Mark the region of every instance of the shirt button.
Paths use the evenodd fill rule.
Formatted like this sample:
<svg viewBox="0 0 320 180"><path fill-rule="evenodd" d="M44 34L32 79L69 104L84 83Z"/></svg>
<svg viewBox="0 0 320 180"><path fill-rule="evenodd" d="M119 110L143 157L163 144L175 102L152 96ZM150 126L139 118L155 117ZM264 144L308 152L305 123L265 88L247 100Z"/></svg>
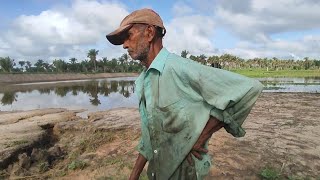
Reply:
<svg viewBox="0 0 320 180"><path fill-rule="evenodd" d="M155 155L157 152L157 150L154 150Z"/></svg>

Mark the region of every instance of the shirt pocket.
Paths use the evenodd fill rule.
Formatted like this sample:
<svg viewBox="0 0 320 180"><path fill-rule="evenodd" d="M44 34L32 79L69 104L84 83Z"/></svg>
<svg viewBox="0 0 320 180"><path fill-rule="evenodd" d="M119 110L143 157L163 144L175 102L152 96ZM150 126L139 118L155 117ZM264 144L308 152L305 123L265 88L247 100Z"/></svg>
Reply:
<svg viewBox="0 0 320 180"><path fill-rule="evenodd" d="M182 98L170 98L170 100L166 99L162 100L159 99L159 104L157 108L157 116L161 122L162 130L169 133L175 133L179 132L186 127L186 126L188 122L188 118L186 110L186 101Z"/></svg>

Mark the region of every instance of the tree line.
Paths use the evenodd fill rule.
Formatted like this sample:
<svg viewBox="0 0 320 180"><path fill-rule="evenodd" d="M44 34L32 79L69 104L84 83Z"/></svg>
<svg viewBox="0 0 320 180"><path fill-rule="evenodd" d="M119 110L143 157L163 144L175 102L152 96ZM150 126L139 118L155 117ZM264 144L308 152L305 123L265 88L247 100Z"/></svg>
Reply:
<svg viewBox="0 0 320 180"><path fill-rule="evenodd" d="M9 57L0 57L0 72L7 73L60 73L108 73L131 72L141 72L143 68L141 64L137 61L132 60L127 54L124 54L118 58L107 59L107 57L97 60L97 56L99 51L95 49L88 50L87 57L89 59L85 59L80 62L75 58L71 58L67 61L60 59L55 59L52 63L39 59L33 64L29 61L25 61L21 60L17 62L13 59Z"/></svg>
<svg viewBox="0 0 320 180"><path fill-rule="evenodd" d="M132 72L141 72L143 68L141 64L137 61L132 60L127 54L124 54L118 58L107 59L107 57L97 60L97 56L99 51L95 49L90 49L87 54L87 59L85 59L80 62L75 58L71 58L67 61L61 59L57 59L50 63L40 59L33 64L29 61L25 61L21 60L17 62L9 57L0 57L0 72L7 73L24 73L22 72L31 73L95 73ZM202 64L212 66L217 63L221 68L229 70L238 69L257 69L276 70L286 70L290 69L295 70L299 70L320 69L320 60L312 59L306 57L301 60L285 59L279 59L275 57L271 58L261 58L245 59L229 54L207 56L203 54L196 56L190 54L186 49L181 52L181 57L187 57Z"/></svg>
<svg viewBox="0 0 320 180"><path fill-rule="evenodd" d="M203 54L198 56L189 55L189 51L185 50L181 52L181 57L188 57L193 60L203 64L208 65L218 64L224 69L230 70L239 69L255 69L276 70L303 70L316 69L320 69L320 60L312 59L306 57L301 60L285 59L279 59L275 57L271 58L261 58L245 59L229 54L224 54L220 56L213 55L208 57Z"/></svg>

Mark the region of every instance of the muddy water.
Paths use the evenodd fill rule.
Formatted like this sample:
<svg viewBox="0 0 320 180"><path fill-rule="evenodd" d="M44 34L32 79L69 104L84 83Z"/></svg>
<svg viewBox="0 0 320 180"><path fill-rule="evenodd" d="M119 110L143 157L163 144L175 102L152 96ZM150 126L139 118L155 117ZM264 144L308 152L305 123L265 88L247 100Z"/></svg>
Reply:
<svg viewBox="0 0 320 180"><path fill-rule="evenodd" d="M135 95L135 90L134 83L135 77L126 78L113 78L90 80L67 81L40 83L31 83L7 85L0 87L0 111L26 110L48 108L86 109L85 113L79 114L84 118L88 112L105 110L120 107L137 107L138 101ZM320 93L320 78L261 78L260 80L265 86L264 92L297 92Z"/></svg>

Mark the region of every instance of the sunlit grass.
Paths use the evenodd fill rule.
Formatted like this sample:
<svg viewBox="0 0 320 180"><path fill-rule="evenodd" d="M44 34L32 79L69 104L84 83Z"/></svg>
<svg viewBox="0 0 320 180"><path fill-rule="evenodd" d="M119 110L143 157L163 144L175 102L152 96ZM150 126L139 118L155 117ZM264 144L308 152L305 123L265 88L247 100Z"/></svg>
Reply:
<svg viewBox="0 0 320 180"><path fill-rule="evenodd" d="M277 70L271 70L267 71L266 69L235 69L230 71L237 73L250 77L260 78L263 77L320 77L320 70L281 70L275 71Z"/></svg>

